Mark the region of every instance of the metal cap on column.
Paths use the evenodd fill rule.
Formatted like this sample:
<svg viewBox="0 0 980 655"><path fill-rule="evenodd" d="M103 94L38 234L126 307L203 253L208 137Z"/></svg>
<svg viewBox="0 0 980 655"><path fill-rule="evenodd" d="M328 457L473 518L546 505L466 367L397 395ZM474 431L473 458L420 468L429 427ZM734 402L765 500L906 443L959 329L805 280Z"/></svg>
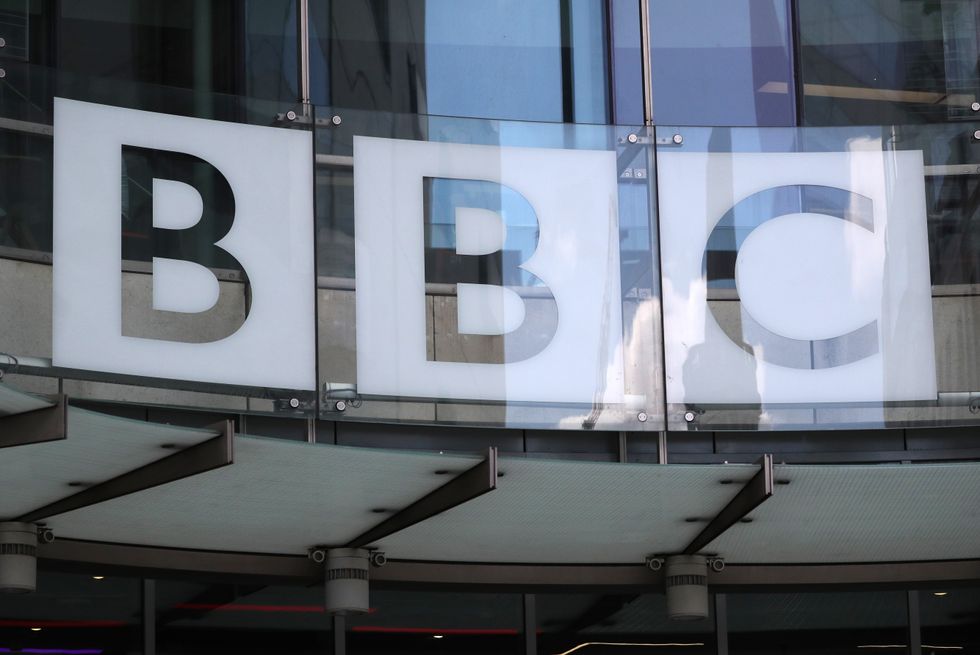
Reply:
<svg viewBox="0 0 980 655"><path fill-rule="evenodd" d="M0 522L0 593L28 593L36 590L36 558L38 539L37 527L33 523L13 522Z"/></svg>
<svg viewBox="0 0 980 655"><path fill-rule="evenodd" d="M679 620L695 620L707 618L709 614L709 600L707 582L707 558L699 555L675 555L666 558L665 569L667 614L670 619Z"/></svg>
<svg viewBox="0 0 980 655"><path fill-rule="evenodd" d="M325 591L326 595L325 606L327 612L338 614L357 613L365 613L369 611L369 550L361 548L336 548L327 550L325 568Z"/></svg>

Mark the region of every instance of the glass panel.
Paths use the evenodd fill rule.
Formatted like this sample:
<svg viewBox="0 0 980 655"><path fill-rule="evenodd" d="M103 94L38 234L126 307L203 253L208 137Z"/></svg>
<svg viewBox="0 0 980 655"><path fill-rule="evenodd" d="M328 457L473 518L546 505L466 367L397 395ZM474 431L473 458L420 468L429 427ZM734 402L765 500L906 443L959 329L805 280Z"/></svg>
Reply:
<svg viewBox="0 0 980 655"><path fill-rule="evenodd" d="M29 2L25 0L5 0L0 3L1 34L7 43L0 51L0 58L13 57L78 75L189 88L205 92L236 93L264 99L288 101L297 99L297 64L295 0L248 0L241 2L214 3L189 0L61 0L57 2Z"/></svg>
<svg viewBox="0 0 980 655"><path fill-rule="evenodd" d="M818 653L825 655L864 653L890 653L901 655L908 652L906 591L884 592L733 594L727 596L729 636L729 652L761 655L791 652Z"/></svg>
<svg viewBox="0 0 980 655"><path fill-rule="evenodd" d="M327 418L577 429L656 430L660 423L657 341L659 330L651 213L651 153L641 128L519 123L317 108L317 219L321 406Z"/></svg>
<svg viewBox="0 0 980 655"><path fill-rule="evenodd" d="M540 594L535 597L538 626L538 652L561 654L574 652L586 655L605 655L629 651L662 653L666 655L708 655L716 652L713 613L708 619L683 621L668 619L665 596L661 594Z"/></svg>
<svg viewBox="0 0 980 655"><path fill-rule="evenodd" d="M980 589L975 588L945 588L919 591L922 645L922 652L928 655L935 655L939 653L954 652L960 655L977 655L980 651Z"/></svg>
<svg viewBox="0 0 980 655"><path fill-rule="evenodd" d="M609 0L610 37L612 41L611 54L611 73L613 88L613 111L611 122L618 124L642 124L644 120L643 56L641 46L641 25L637 18L639 11L638 0Z"/></svg>
<svg viewBox="0 0 980 655"><path fill-rule="evenodd" d="M371 591L371 612L347 617L347 652L356 655L422 652L455 654L472 653L523 654L521 595L513 594L448 593L412 591Z"/></svg>
<svg viewBox="0 0 980 655"><path fill-rule="evenodd" d="M464 4L453 0L400 0L382 3L356 0L342 3L311 3L311 86L314 103L344 108L504 119L604 123L609 120L605 3L601 0L555 0L531 3L520 0L490 0Z"/></svg>
<svg viewBox="0 0 980 655"><path fill-rule="evenodd" d="M140 581L136 579L102 575L97 571L90 575L70 574L38 571L37 591L29 594L0 594L0 653L60 653L82 655L124 655L142 651Z"/></svg>
<svg viewBox="0 0 980 655"><path fill-rule="evenodd" d="M845 427L888 427L976 422L980 355L976 343L980 265L975 214L979 144L972 136L976 125L916 127L765 129L659 127L657 131L663 265L668 411L670 429L825 429Z"/></svg>
<svg viewBox="0 0 980 655"><path fill-rule="evenodd" d="M696 125L791 126L795 124L795 92L790 41L788 0L744 0L738 3L713 0L652 0L650 5L651 59L654 117L657 123Z"/></svg>
<svg viewBox="0 0 980 655"><path fill-rule="evenodd" d="M207 584L173 581L156 581L156 618L157 652L161 655L198 655L250 653L293 653L297 655L311 655L329 652L332 646L331 618L324 610L324 590L322 585L302 587L272 586L221 583Z"/></svg>
<svg viewBox="0 0 980 655"><path fill-rule="evenodd" d="M270 238L289 243L290 221L304 222L307 234L313 229L310 121L287 119L291 106L248 98L80 76L18 62L7 62L0 95L0 213L0 345L7 373L36 376L20 387L45 393L58 391L57 377L67 379L62 390L73 397L239 411L314 413L316 387L312 297L302 289L313 284L313 245L302 241L308 267L276 268L292 280L261 292L262 280L271 281L278 273L261 271L267 253L248 252L248 234L265 233L260 239L275 253ZM257 350L240 345L237 358L257 375L226 375L226 363L207 365L194 353L178 366L176 350L200 350L233 335L240 341L246 318L254 331L263 321L260 306L281 303L284 293L305 299L305 319L289 322L289 337ZM279 377L289 366L282 358L282 344L307 342L305 383ZM52 246L58 240L59 224L62 244L52 269ZM284 325L279 310L266 314L275 325ZM265 351L265 365L247 361ZM59 116L57 144L53 139L56 112ZM73 357L64 343L75 342ZM309 336L295 340L305 328Z"/></svg>
<svg viewBox="0 0 980 655"><path fill-rule="evenodd" d="M980 37L980 13L974 0L797 0L798 5L804 124L816 125L931 123L975 119L977 113L970 107L978 98L980 83L977 66Z"/></svg>
<svg viewBox="0 0 980 655"><path fill-rule="evenodd" d="M30 45L30 0L0 0L0 24L3 32L2 37L3 42L0 51L0 59L10 58L27 59Z"/></svg>

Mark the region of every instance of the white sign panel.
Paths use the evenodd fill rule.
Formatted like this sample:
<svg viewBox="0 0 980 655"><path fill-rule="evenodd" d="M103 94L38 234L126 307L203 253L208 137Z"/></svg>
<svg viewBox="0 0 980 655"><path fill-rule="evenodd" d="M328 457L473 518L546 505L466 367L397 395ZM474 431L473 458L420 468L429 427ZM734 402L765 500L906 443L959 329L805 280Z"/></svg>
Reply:
<svg viewBox="0 0 980 655"><path fill-rule="evenodd" d="M670 151L658 153L658 171L668 403L748 403L875 402L937 398L922 156L918 151L882 152L878 142L855 142L853 151L818 153L713 153Z"/></svg>
<svg viewBox="0 0 980 655"><path fill-rule="evenodd" d="M615 152L488 146L354 137L357 345L357 384L359 393L407 397L582 403L623 402L622 333L616 167ZM447 352L446 341L482 341L496 356L484 361L464 360ZM436 323L434 344L427 340L427 316ZM439 249L445 256L434 264L431 255ZM440 314L429 303L452 308Z"/></svg>
<svg viewBox="0 0 980 655"><path fill-rule="evenodd" d="M313 178L311 133L153 113L55 98L54 159L54 246L53 363L57 366L133 375L241 385L309 390L316 389L313 233ZM218 249L238 262L250 282L251 302L244 319L209 342L193 343L128 334L123 318L121 219L136 193L152 194L152 230L167 237L185 230L194 252ZM147 312L165 312L170 320L197 314L199 319L219 305L223 292L211 271L199 262L153 255L152 305ZM142 183L136 177L137 169L146 173ZM120 184L125 169L129 183Z"/></svg>

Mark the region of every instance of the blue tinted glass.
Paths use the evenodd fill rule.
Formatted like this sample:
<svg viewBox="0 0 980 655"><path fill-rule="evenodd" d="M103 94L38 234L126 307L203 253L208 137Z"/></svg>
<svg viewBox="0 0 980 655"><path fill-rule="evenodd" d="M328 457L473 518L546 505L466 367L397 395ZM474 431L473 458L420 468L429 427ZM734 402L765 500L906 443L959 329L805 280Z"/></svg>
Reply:
<svg viewBox="0 0 980 655"><path fill-rule="evenodd" d="M643 56L641 50L641 41L638 0L610 0L610 32L612 41L611 54L611 71L614 91L613 102L613 122L617 124L642 124L644 120L643 95Z"/></svg>
<svg viewBox="0 0 980 655"><path fill-rule="evenodd" d="M606 123L609 119L607 36L605 3L601 0L551 0L547 1L501 0L462 3L457 0L394 0L384 3L353 0L341 3L311 5L311 82L313 102L338 107L436 115L565 122Z"/></svg>
<svg viewBox="0 0 980 655"><path fill-rule="evenodd" d="M795 123L794 86L788 31L788 10L786 0L651 0L650 8L652 81L655 122L662 124L756 126L789 126Z"/></svg>

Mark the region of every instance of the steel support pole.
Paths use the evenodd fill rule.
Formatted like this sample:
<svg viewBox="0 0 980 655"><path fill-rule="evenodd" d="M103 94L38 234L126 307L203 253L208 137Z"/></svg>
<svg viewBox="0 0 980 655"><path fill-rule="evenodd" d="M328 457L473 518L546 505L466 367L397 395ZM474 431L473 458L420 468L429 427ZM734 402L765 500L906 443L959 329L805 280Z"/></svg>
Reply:
<svg viewBox="0 0 980 655"><path fill-rule="evenodd" d="M715 624L717 655L728 655L729 650L728 641L727 598L725 594L714 594Z"/></svg>
<svg viewBox="0 0 980 655"><path fill-rule="evenodd" d="M156 605L155 580L144 578L141 581L141 607L142 629L142 651L143 655L156 655Z"/></svg>
<svg viewBox="0 0 980 655"><path fill-rule="evenodd" d="M346 616L339 614L334 614L332 618L333 646L333 655L346 655Z"/></svg>
<svg viewBox="0 0 980 655"><path fill-rule="evenodd" d="M920 604L919 594L917 590L908 590L907 595L908 621L908 636L909 640L908 655L922 655L921 626Z"/></svg>
<svg viewBox="0 0 980 655"><path fill-rule="evenodd" d="M537 642L536 599L534 594L523 594L522 598L523 612L523 617L522 630L524 645L524 655L537 655Z"/></svg>

